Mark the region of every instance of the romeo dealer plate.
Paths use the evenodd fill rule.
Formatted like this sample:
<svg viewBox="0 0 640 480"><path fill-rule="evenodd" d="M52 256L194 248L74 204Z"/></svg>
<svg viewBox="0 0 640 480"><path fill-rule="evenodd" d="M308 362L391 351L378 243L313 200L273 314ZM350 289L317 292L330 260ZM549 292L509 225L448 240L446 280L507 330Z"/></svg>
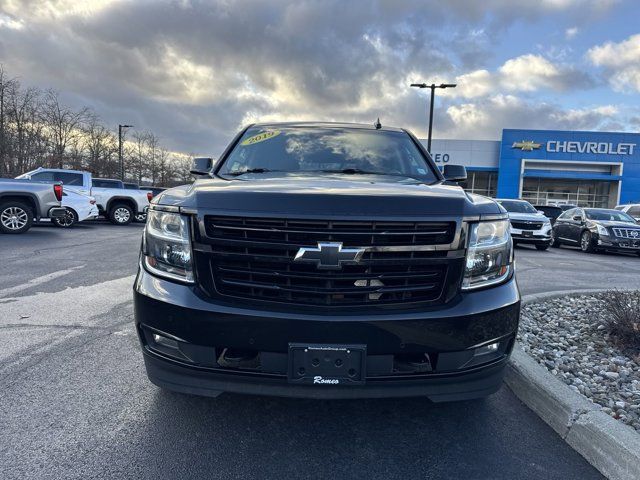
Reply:
<svg viewBox="0 0 640 480"><path fill-rule="evenodd" d="M288 379L290 383L305 384L323 386L352 385L359 385L364 384L366 375L365 371L366 359L366 345L305 344L295 343L289 343L289 359Z"/></svg>

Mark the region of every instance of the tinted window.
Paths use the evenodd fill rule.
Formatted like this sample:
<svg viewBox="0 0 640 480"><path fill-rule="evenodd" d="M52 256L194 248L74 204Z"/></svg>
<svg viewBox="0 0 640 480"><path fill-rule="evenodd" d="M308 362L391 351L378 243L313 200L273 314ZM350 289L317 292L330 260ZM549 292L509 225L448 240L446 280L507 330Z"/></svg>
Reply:
<svg viewBox="0 0 640 480"><path fill-rule="evenodd" d="M554 218L558 217L562 212L562 211L563 210L558 207L552 206L535 206L536 209L542 211L545 215L549 217Z"/></svg>
<svg viewBox="0 0 640 480"><path fill-rule="evenodd" d="M114 180L109 180L95 179L91 182L93 187L104 188L123 188L121 182Z"/></svg>
<svg viewBox="0 0 640 480"><path fill-rule="evenodd" d="M251 169L265 169L276 172L337 172L347 169L371 173L405 176L418 179L431 183L438 178L410 137L405 132L397 132L351 128L289 127L259 128L249 128L227 158L219 171L221 175L236 175Z"/></svg>
<svg viewBox="0 0 640 480"><path fill-rule="evenodd" d="M126 189L130 189L135 190L139 189L139 186L136 184L128 183L124 183L124 188Z"/></svg>
<svg viewBox="0 0 640 480"><path fill-rule="evenodd" d="M560 208L564 211L565 211L576 208L576 206L575 205L571 205L565 204L563 205L559 205Z"/></svg>
<svg viewBox="0 0 640 480"><path fill-rule="evenodd" d="M573 208L563 212L558 218L561 219L570 219L579 212L577 208Z"/></svg>
<svg viewBox="0 0 640 480"><path fill-rule="evenodd" d="M54 179L53 172L40 172L42 173L38 173L31 175L31 179L36 181L45 182L52 182L56 181Z"/></svg>
<svg viewBox="0 0 640 480"><path fill-rule="evenodd" d="M627 214L616 210L602 209L589 209L585 211L586 217L591 220L609 221L613 221L628 222L635 223L635 220Z"/></svg>
<svg viewBox="0 0 640 480"><path fill-rule="evenodd" d="M536 213L536 210L530 203L523 201L500 200L499 202L508 212L515 213Z"/></svg>
<svg viewBox="0 0 640 480"><path fill-rule="evenodd" d="M628 215L636 217L636 216L640 216L640 206L632 206L634 207L630 207L628 211L626 212Z"/></svg>
<svg viewBox="0 0 640 480"><path fill-rule="evenodd" d="M78 173L62 172L53 172L54 180L62 182L64 185L83 186L83 175Z"/></svg>

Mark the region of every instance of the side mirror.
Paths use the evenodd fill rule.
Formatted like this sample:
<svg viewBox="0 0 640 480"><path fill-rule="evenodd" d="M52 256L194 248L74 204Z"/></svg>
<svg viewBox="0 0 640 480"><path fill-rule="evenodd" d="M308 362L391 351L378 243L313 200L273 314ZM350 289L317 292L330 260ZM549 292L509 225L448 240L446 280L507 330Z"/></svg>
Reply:
<svg viewBox="0 0 640 480"><path fill-rule="evenodd" d="M467 178L466 166L461 165L446 164L444 167L443 172L446 181L457 182L465 181Z"/></svg>
<svg viewBox="0 0 640 480"><path fill-rule="evenodd" d="M213 166L213 159L206 157L198 157L193 159L192 166L189 173L196 175L209 175L210 172Z"/></svg>
<svg viewBox="0 0 640 480"><path fill-rule="evenodd" d="M544 215L546 216L545 212L540 210L537 210L537 213L540 214Z"/></svg>
<svg viewBox="0 0 640 480"><path fill-rule="evenodd" d="M577 222L583 222L583 217L579 215L575 215L574 217L573 215L573 220Z"/></svg>

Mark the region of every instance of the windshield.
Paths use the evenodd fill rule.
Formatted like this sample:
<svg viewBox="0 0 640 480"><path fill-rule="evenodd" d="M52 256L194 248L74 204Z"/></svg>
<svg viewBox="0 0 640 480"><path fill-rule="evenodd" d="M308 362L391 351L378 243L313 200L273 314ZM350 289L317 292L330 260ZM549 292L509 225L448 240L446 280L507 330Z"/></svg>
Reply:
<svg viewBox="0 0 640 480"><path fill-rule="evenodd" d="M415 178L428 183L439 180L408 134L401 132L347 128L295 127L277 127L271 128L255 127L247 130L225 161L217 173L232 176L247 173L286 172L325 172L351 174L376 174L395 175Z"/></svg>
<svg viewBox="0 0 640 480"><path fill-rule="evenodd" d="M523 201L516 201L502 200L498 202L509 212L514 213L537 213L537 211L530 203Z"/></svg>
<svg viewBox="0 0 640 480"><path fill-rule="evenodd" d="M591 220L608 221L615 221L633 223L637 222L630 216L625 213L618 211L614 210L602 209L590 209L585 211L586 217Z"/></svg>

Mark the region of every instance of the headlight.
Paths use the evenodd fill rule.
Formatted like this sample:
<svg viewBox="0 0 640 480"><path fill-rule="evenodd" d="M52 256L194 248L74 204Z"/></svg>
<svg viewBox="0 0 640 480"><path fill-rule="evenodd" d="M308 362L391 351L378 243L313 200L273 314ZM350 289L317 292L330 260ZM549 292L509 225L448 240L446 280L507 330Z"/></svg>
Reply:
<svg viewBox="0 0 640 480"><path fill-rule="evenodd" d="M543 223L543 227L551 227L551 223L550 219L547 218Z"/></svg>
<svg viewBox="0 0 640 480"><path fill-rule="evenodd" d="M154 210L149 210L143 238L143 256L145 267L151 272L159 276L191 283L193 278L191 247L188 217L179 214Z"/></svg>
<svg viewBox="0 0 640 480"><path fill-rule="evenodd" d="M469 245L466 260L465 273L462 286L463 290L469 290L499 283L507 278L510 274L513 261L512 254L512 243L508 220L478 222L470 225L470 232Z"/></svg>
<svg viewBox="0 0 640 480"><path fill-rule="evenodd" d="M609 234L606 228L603 226L599 224L594 224L596 225L597 233L600 235L608 236Z"/></svg>

